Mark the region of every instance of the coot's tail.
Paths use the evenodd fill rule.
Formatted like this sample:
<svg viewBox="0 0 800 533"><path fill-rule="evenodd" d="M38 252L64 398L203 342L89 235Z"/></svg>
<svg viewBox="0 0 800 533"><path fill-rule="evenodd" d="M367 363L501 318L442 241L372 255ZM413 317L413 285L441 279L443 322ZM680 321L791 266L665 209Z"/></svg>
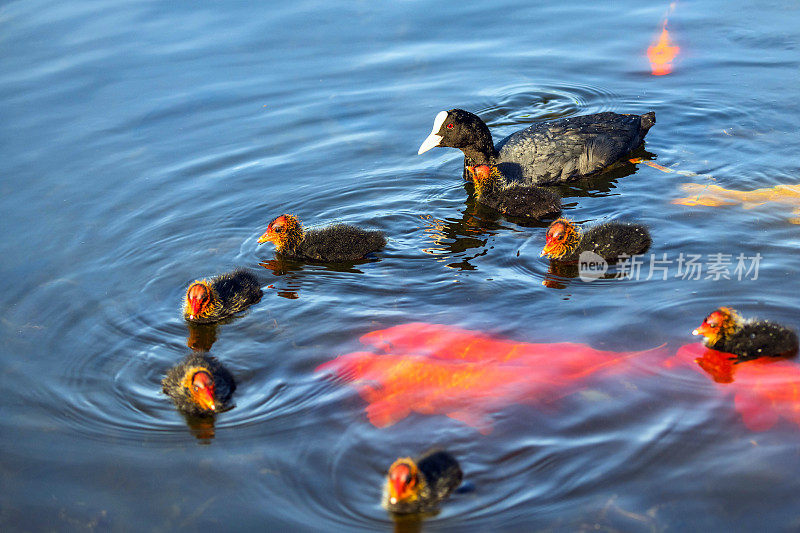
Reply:
<svg viewBox="0 0 800 533"><path fill-rule="evenodd" d="M645 134L656 122L655 112L652 111L645 114L641 115L641 128L642 134Z"/></svg>

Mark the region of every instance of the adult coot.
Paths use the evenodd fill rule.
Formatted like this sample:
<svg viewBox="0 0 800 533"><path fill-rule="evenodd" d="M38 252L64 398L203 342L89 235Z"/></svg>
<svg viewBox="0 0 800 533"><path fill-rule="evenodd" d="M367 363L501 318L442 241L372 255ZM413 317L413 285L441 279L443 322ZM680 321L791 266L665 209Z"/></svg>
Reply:
<svg viewBox="0 0 800 533"><path fill-rule="evenodd" d="M419 155L436 146L459 148L464 154L464 178L468 179L466 166L495 165L508 180L536 184L560 183L598 173L619 160L640 144L655 121L655 112L649 112L643 115L621 114L609 112L573 117L535 124L506 137L495 146L489 129L479 117L465 110L454 109L440 112L435 118L432 131L419 148Z"/></svg>
<svg viewBox="0 0 800 533"><path fill-rule="evenodd" d="M409 457L399 458L390 466L383 493L382 506L390 512L401 514L421 513L435 510L438 504L460 485L462 480L462 472L457 461L450 453L440 450L433 450L415 459Z"/></svg>
<svg viewBox="0 0 800 533"><path fill-rule="evenodd" d="M693 331L693 335L702 335L704 345L711 349L735 355L736 361L744 361L766 356L774 357L794 355L798 350L798 335L792 330L779 324L763 320L751 319L742 319L736 311L727 307L721 307L707 316L702 325Z"/></svg>
<svg viewBox="0 0 800 533"><path fill-rule="evenodd" d="M386 244L385 234L381 231L360 229L351 225L339 224L317 229L305 230L295 215L284 214L279 216L269 224L265 233L258 239L258 243L273 242L278 253L284 257L323 262L350 262L362 259L368 254L382 249Z"/></svg>

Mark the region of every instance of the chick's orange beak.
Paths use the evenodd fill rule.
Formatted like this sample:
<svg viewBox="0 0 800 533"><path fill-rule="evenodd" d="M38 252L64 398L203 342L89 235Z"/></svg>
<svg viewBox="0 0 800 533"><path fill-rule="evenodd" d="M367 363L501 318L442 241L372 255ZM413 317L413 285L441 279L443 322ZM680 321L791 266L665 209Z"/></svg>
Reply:
<svg viewBox="0 0 800 533"><path fill-rule="evenodd" d="M390 480L390 503L394 504L401 499L401 494L403 494L405 487L403 480L395 478Z"/></svg>
<svg viewBox="0 0 800 533"><path fill-rule="evenodd" d="M191 318L193 318L200 314L203 304L203 300L195 298L193 298L188 301L190 309Z"/></svg>
<svg viewBox="0 0 800 533"><path fill-rule="evenodd" d="M213 380L211 378L205 371L196 373L192 381L192 397L197 404L202 408L211 411L215 411L214 393L215 392Z"/></svg>
<svg viewBox="0 0 800 533"><path fill-rule="evenodd" d="M198 393L195 399L200 406L204 409L215 411L215 405L213 395L213 389L201 389Z"/></svg>
<svg viewBox="0 0 800 533"><path fill-rule="evenodd" d="M556 244L555 240L551 239L548 238L544 247L541 253L540 252L540 257L545 256L550 256L552 252L553 252L556 245Z"/></svg>
<svg viewBox="0 0 800 533"><path fill-rule="evenodd" d="M200 282L196 282L188 288L186 298L186 306L190 320L201 314L209 299L209 295L207 287Z"/></svg>
<svg viewBox="0 0 800 533"><path fill-rule="evenodd" d="M274 235L272 235L269 229L265 232L265 233L260 236L257 242L258 244L262 244L266 242L275 242L274 239Z"/></svg>
<svg viewBox="0 0 800 533"><path fill-rule="evenodd" d="M712 329L707 322L705 322L696 329L692 331L692 334L696 336L698 335L707 336L714 333Z"/></svg>

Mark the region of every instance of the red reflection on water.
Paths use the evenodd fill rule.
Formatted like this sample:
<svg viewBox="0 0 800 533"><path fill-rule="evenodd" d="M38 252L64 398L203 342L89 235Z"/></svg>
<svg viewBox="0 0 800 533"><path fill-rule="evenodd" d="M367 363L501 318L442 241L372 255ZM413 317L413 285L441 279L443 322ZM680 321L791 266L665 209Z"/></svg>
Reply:
<svg viewBox="0 0 800 533"><path fill-rule="evenodd" d="M694 368L698 367L711 376L713 380L734 395L735 410L742 416L744 424L752 431L765 431L774 426L781 418L800 427L800 366L796 361L779 358L765 358L734 364L730 360L731 354L711 350L699 343L682 346L678 351L676 356L666 361L665 365L671 367L677 364L690 364Z"/></svg>
<svg viewBox="0 0 800 533"><path fill-rule="evenodd" d="M608 374L630 368L624 362L629 358L644 352L617 352L597 350L583 344L571 343L529 343L493 338L485 334L450 326L422 323L410 323L366 334L361 339L362 343L373 346L373 351L355 352L341 356L318 367L316 372L328 372L349 382L368 403L366 414L371 423L378 427L389 426L403 419L413 412L429 415L442 414L465 423L485 434L491 431L490 413L502 406L514 403L547 403L585 387L587 378L601 372Z"/></svg>
<svg viewBox="0 0 800 533"><path fill-rule="evenodd" d="M667 18L665 18L662 24L662 30L657 41L647 48L647 55L651 65L651 71L653 75L659 76L668 74L672 72L672 62L680 51L679 47L674 45L667 29ZM675 3L672 3L668 13L674 10Z"/></svg>

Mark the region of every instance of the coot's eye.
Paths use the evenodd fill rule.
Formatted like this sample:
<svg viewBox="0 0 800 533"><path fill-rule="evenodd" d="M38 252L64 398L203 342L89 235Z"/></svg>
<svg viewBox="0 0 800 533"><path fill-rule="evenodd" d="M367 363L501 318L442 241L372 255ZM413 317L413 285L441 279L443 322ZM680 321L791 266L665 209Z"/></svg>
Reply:
<svg viewBox="0 0 800 533"><path fill-rule="evenodd" d="M447 129L453 129L454 125L452 123L448 123L450 124L447 124Z"/></svg>

